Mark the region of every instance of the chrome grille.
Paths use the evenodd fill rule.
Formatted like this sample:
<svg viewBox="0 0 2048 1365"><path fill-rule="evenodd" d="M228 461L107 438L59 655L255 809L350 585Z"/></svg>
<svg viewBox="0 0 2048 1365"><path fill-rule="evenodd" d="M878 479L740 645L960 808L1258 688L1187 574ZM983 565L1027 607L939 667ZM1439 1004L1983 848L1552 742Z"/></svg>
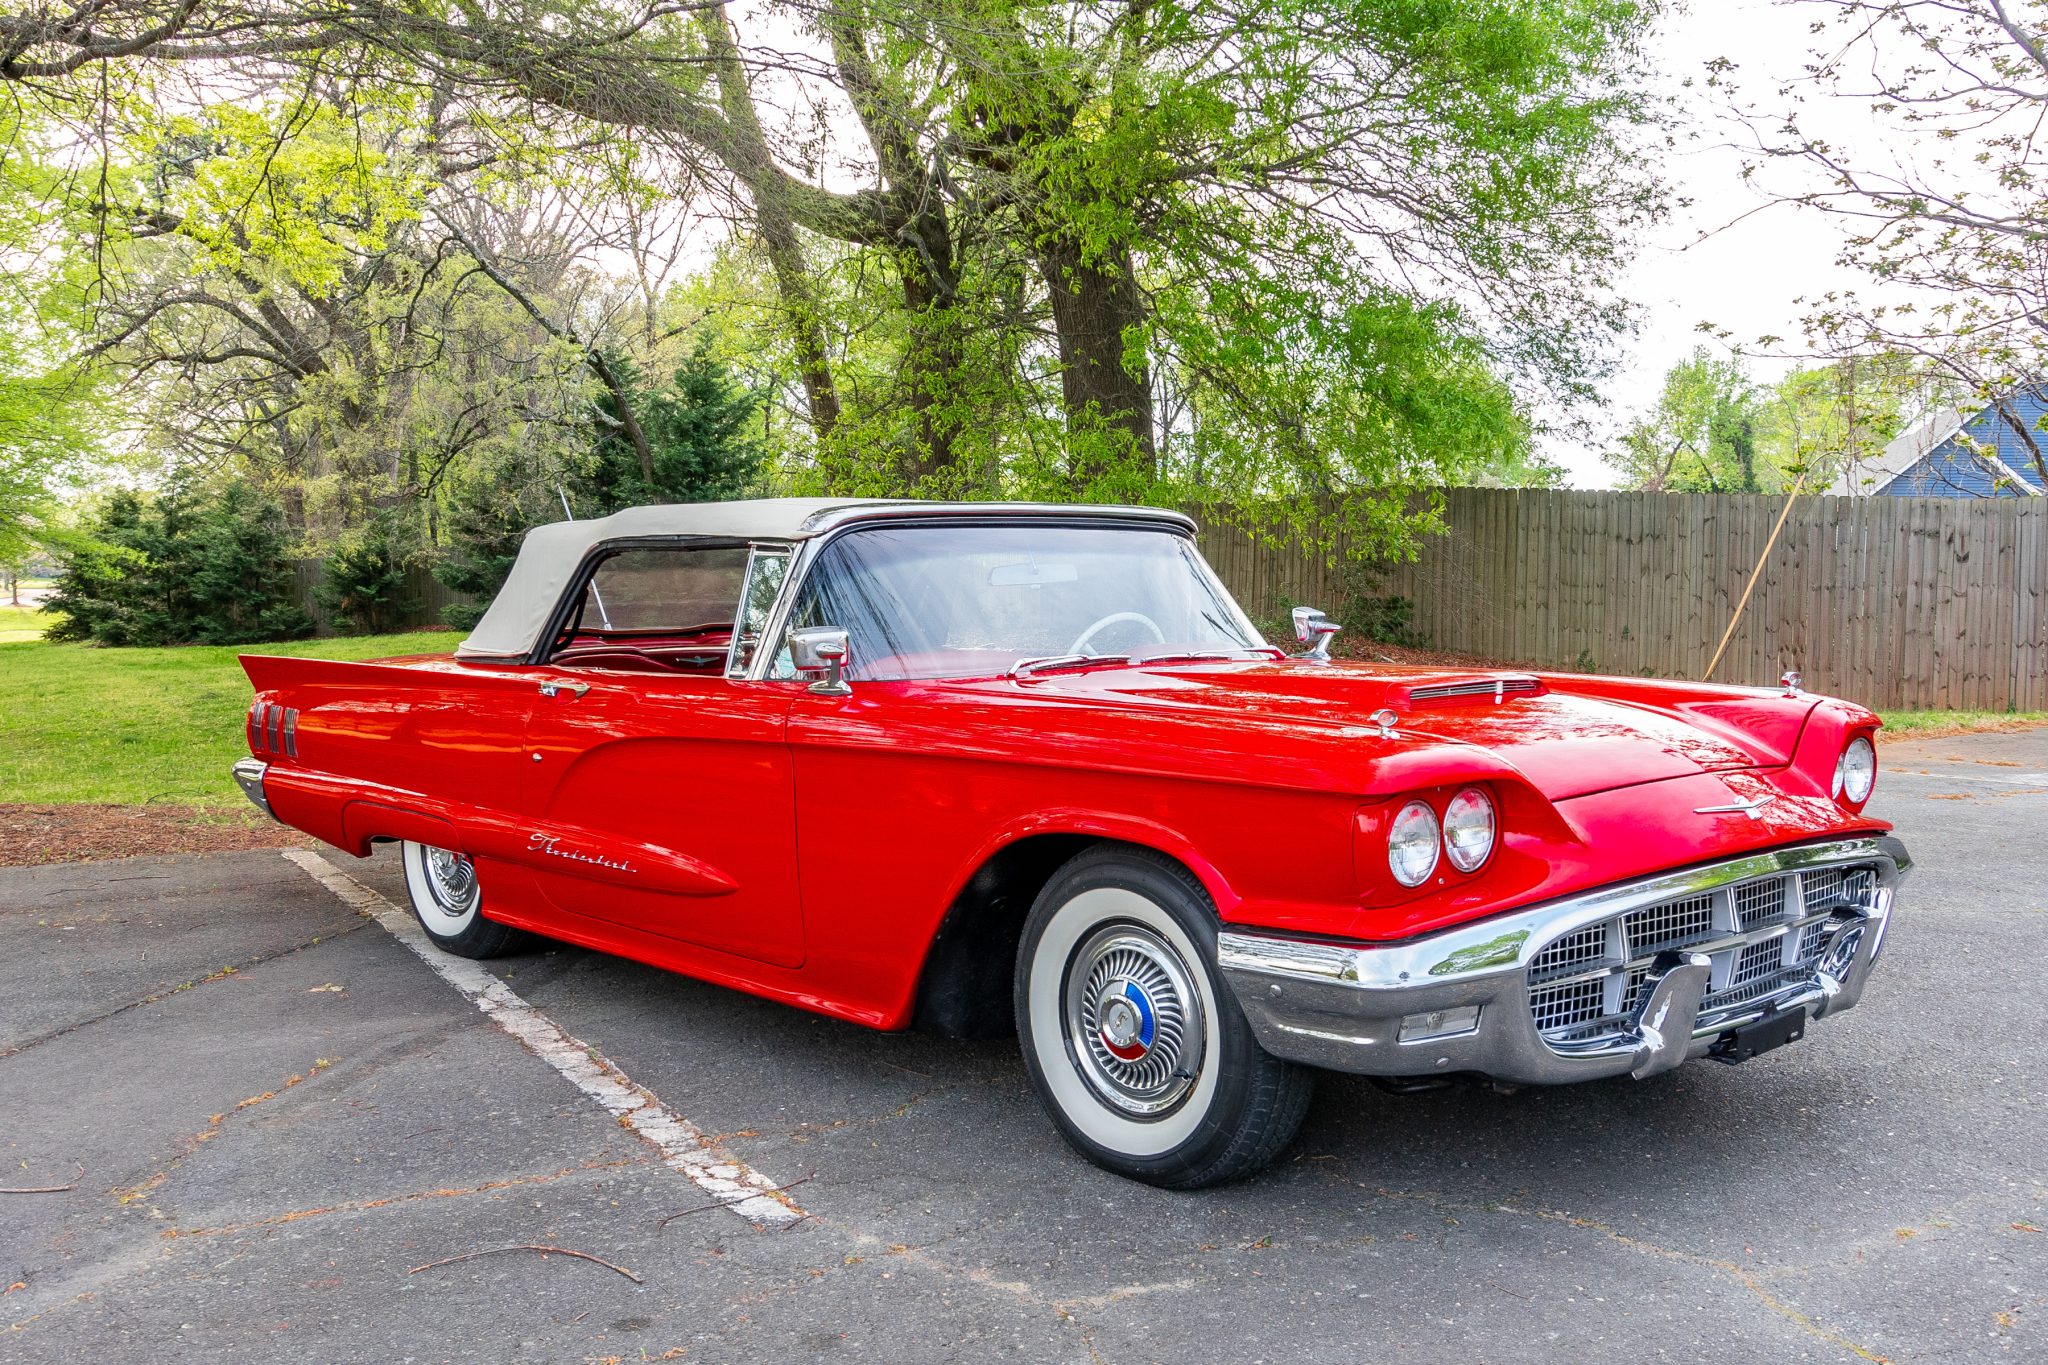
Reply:
<svg viewBox="0 0 2048 1365"><path fill-rule="evenodd" d="M1826 936L1827 926L1825 921L1819 921L1808 925L1800 931L1800 941L1795 956L1796 961L1805 962L1817 959L1820 953L1822 941Z"/></svg>
<svg viewBox="0 0 2048 1365"><path fill-rule="evenodd" d="M1735 906L1740 925L1744 930L1777 920L1783 915L1790 878L1778 877L1739 885L1734 892Z"/></svg>
<svg viewBox="0 0 2048 1365"><path fill-rule="evenodd" d="M1595 979L1548 988L1532 997L1532 1007L1538 1030L1549 1030L1568 1027L1600 1017L1605 993L1606 979Z"/></svg>
<svg viewBox="0 0 2048 1365"><path fill-rule="evenodd" d="M1836 904L1858 902L1866 898L1875 886L1875 869L1855 867L1846 869L1834 868L1804 874L1804 905L1807 912L1812 913Z"/></svg>
<svg viewBox="0 0 2048 1365"><path fill-rule="evenodd" d="M1713 896L1702 895L1633 912L1625 917L1625 928L1631 954L1638 957L1708 937L1712 931Z"/></svg>
<svg viewBox="0 0 2048 1365"><path fill-rule="evenodd" d="M1529 999L1536 1028L1555 1042L1584 1038L1625 1023L1639 1001L1654 957L1661 952L1688 949L1705 953L1712 967L1701 1017L1751 1004L1809 981L1829 941L1833 911L1864 903L1877 884L1877 869L1864 865L1797 873L1778 873L1633 910L1571 931L1539 949L1528 966Z"/></svg>
<svg viewBox="0 0 2048 1365"><path fill-rule="evenodd" d="M1567 934L1538 953L1530 967L1531 974L1542 975L1599 961L1605 956L1608 933L1607 924L1601 923Z"/></svg>
<svg viewBox="0 0 2048 1365"><path fill-rule="evenodd" d="M1777 974L1783 967L1784 944L1780 938L1744 946L1739 952L1730 982L1731 988L1739 989L1753 984L1763 978Z"/></svg>

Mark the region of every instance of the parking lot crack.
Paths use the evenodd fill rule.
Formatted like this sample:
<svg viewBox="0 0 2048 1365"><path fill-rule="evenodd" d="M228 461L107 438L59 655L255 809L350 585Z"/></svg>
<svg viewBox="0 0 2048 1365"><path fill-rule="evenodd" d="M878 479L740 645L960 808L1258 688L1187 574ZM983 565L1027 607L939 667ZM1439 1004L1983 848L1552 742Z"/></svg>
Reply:
<svg viewBox="0 0 2048 1365"><path fill-rule="evenodd" d="M372 1199L344 1201L333 1205L292 1210L266 1217L209 1227L167 1228L161 1235L166 1239L214 1237L286 1225L307 1219L405 1206L423 1201L465 1197L511 1189L541 1185L584 1174L647 1164L648 1157L584 1162L552 1172L506 1177L473 1185L414 1191Z"/></svg>
<svg viewBox="0 0 2048 1365"><path fill-rule="evenodd" d="M0 1050L0 1060L15 1056L78 1031L197 988L238 975L249 968L277 960L338 939L366 927L369 921L366 916L358 922L273 952L254 955L240 963L225 965L211 973L122 1004L100 1014L86 1018L12 1045Z"/></svg>
<svg viewBox="0 0 2048 1365"><path fill-rule="evenodd" d="M183 1161L227 1130L228 1121L237 1114L276 1099L281 1094L298 1086L333 1065L334 1059L321 1057L305 1073L294 1073L273 1089L243 1099L227 1110L211 1115L206 1126L180 1140L177 1151L154 1173L132 1185L112 1187L107 1193L124 1206L134 1204L163 1184Z"/></svg>

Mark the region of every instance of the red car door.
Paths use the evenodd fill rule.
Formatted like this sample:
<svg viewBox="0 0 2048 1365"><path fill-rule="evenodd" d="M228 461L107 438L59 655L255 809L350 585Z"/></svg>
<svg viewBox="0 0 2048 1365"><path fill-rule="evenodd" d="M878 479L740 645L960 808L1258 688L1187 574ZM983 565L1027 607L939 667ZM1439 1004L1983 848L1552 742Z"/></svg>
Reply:
<svg viewBox="0 0 2048 1365"><path fill-rule="evenodd" d="M793 694L786 684L733 682L721 676L677 677L542 666L528 671L541 689L527 728L526 797L536 885L558 909L576 915L785 967L800 966L805 953L797 887L792 766L783 731Z"/></svg>
<svg viewBox="0 0 2048 1365"><path fill-rule="evenodd" d="M783 967L802 965L805 949L798 894L792 765L784 730L794 691L788 684L747 682L727 674L727 656L744 582L768 557L740 545L683 541L624 548L598 563L575 612L560 628L551 662L524 671L538 692L528 723L522 806L533 820L526 857L541 892L562 912Z"/></svg>

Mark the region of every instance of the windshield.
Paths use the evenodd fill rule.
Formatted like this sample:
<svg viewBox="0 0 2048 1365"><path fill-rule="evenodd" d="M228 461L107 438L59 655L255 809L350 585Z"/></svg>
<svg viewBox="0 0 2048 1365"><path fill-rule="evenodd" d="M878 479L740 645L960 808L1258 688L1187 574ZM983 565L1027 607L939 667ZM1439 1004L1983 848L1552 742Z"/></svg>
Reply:
<svg viewBox="0 0 2048 1365"><path fill-rule="evenodd" d="M1146 657L1264 649L1264 643L1204 564L1187 538L1171 531L1135 528L1016 525L865 528L842 536L825 548L794 603L792 627L837 626L850 634L850 677L878 680L999 675L1028 660L1067 655ZM776 662L775 676L792 677L786 647Z"/></svg>

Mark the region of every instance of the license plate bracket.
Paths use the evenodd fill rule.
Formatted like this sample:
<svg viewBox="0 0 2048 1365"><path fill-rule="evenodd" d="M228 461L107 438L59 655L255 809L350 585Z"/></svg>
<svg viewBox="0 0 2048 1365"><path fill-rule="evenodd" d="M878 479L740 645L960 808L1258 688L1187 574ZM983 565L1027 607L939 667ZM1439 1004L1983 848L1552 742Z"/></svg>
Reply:
<svg viewBox="0 0 2048 1365"><path fill-rule="evenodd" d="M1729 1032L1716 1041L1709 1053L1715 1060L1734 1065L1804 1037L1808 1011L1801 1007L1778 1011Z"/></svg>

